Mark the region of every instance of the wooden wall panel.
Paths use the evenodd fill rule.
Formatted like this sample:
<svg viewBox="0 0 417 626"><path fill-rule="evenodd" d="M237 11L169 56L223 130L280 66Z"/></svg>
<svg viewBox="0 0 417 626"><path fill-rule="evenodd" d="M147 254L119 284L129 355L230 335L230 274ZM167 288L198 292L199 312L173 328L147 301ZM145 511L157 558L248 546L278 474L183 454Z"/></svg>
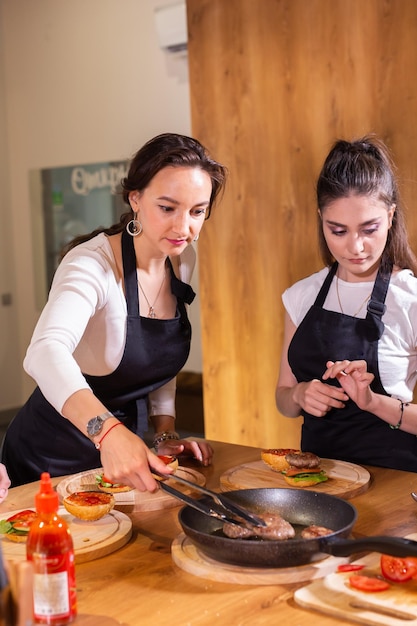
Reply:
<svg viewBox="0 0 417 626"><path fill-rule="evenodd" d="M298 445L300 419L291 420L279 415L275 407L274 392L278 371L283 329L282 291L296 280L321 267L316 244L315 178L334 139L351 138L373 131L382 136L392 148L403 182L404 197L412 209L416 190L417 134L417 43L417 2L410 0L187 0L192 123L193 132L231 171L226 194L210 220L206 223L199 243L205 425L206 437L232 442L273 447ZM410 211L409 222L413 240L417 242L417 218Z"/></svg>

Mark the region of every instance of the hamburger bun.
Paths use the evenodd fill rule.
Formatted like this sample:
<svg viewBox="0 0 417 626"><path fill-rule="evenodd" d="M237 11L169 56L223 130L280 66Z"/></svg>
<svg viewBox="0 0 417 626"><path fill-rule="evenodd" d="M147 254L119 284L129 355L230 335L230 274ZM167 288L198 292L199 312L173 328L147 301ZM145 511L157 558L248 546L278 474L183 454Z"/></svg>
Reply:
<svg viewBox="0 0 417 626"><path fill-rule="evenodd" d="M73 493L63 499L63 505L70 514L79 519L87 521L94 521L100 519L109 513L115 504L115 500L113 494L90 491L82 491Z"/></svg>
<svg viewBox="0 0 417 626"><path fill-rule="evenodd" d="M286 459L286 454L291 454L300 453L300 450L292 449L265 449L261 451L261 459L273 470L277 472L281 472L286 469L290 467L289 463Z"/></svg>
<svg viewBox="0 0 417 626"><path fill-rule="evenodd" d="M11 533L3 536L6 540L18 543L23 543L27 542L28 533L25 535L20 535Z"/></svg>
<svg viewBox="0 0 417 626"><path fill-rule="evenodd" d="M120 483L115 483L106 478L104 474L98 474L95 478L97 487L102 491L106 493L112 493L110 494L126 492L133 490L133 488L127 485Z"/></svg>

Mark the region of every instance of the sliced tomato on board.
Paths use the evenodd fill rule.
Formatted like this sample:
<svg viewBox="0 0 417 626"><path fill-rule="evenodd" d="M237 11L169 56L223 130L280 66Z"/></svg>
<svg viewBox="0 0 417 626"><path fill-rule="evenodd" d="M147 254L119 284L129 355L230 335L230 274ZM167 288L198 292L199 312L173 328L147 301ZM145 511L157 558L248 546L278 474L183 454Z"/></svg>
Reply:
<svg viewBox="0 0 417 626"><path fill-rule="evenodd" d="M417 557L407 557L403 559L406 563L408 567L413 568L414 568L414 572L412 578L417 580Z"/></svg>
<svg viewBox="0 0 417 626"><path fill-rule="evenodd" d="M390 588L390 585L387 581L374 577L362 575L353 575L349 577L349 584L354 588L366 592L381 592L386 590Z"/></svg>
<svg viewBox="0 0 417 626"><path fill-rule="evenodd" d="M380 560L380 564L382 575L388 580L395 582L406 582L417 576L417 558L413 557L402 558L382 554Z"/></svg>
<svg viewBox="0 0 417 626"><path fill-rule="evenodd" d="M362 570L365 566L362 564L348 563L344 563L346 564L342 564L338 565L337 570L339 572L344 572L357 571Z"/></svg>

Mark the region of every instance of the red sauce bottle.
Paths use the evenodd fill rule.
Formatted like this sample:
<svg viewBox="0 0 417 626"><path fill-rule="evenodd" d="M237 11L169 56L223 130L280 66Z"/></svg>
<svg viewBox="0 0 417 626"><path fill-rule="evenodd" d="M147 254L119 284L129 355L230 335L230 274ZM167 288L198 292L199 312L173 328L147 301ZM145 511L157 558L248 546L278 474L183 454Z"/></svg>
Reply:
<svg viewBox="0 0 417 626"><path fill-rule="evenodd" d="M27 542L27 559L33 562L34 570L34 618L35 624L45 624L59 626L68 624L75 619L77 613L74 556L73 543L68 526L64 520L58 516L59 498L52 485L49 473L42 473L39 493L35 497L35 502L37 517L30 527Z"/></svg>

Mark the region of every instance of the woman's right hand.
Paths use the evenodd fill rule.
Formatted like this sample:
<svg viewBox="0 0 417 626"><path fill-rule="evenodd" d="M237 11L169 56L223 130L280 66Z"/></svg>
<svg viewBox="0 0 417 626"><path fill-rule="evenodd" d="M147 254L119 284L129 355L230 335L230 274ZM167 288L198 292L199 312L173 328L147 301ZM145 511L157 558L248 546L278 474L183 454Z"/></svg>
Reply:
<svg viewBox="0 0 417 626"><path fill-rule="evenodd" d="M285 316L284 338L279 376L276 388L276 404L279 411L284 415L290 417L296 417L300 415L302 410L316 417L323 417L333 408L343 408L345 403L349 398L343 389L328 384L318 379L298 383L288 362L288 351L290 343L296 331L296 327L286 311Z"/></svg>
<svg viewBox="0 0 417 626"><path fill-rule="evenodd" d="M109 480L127 485L142 492L146 491L153 492L157 490L159 486L158 481L153 477L151 472L152 468L161 473L168 474L174 471L169 467L150 450L143 440L124 426L112 430L104 439L100 447L101 460L105 475Z"/></svg>
<svg viewBox="0 0 417 626"><path fill-rule="evenodd" d="M313 381L297 383L294 388L293 393L293 400L306 412L317 417L324 417L332 408L343 408L349 397L343 389L324 383L317 379L311 380Z"/></svg>

